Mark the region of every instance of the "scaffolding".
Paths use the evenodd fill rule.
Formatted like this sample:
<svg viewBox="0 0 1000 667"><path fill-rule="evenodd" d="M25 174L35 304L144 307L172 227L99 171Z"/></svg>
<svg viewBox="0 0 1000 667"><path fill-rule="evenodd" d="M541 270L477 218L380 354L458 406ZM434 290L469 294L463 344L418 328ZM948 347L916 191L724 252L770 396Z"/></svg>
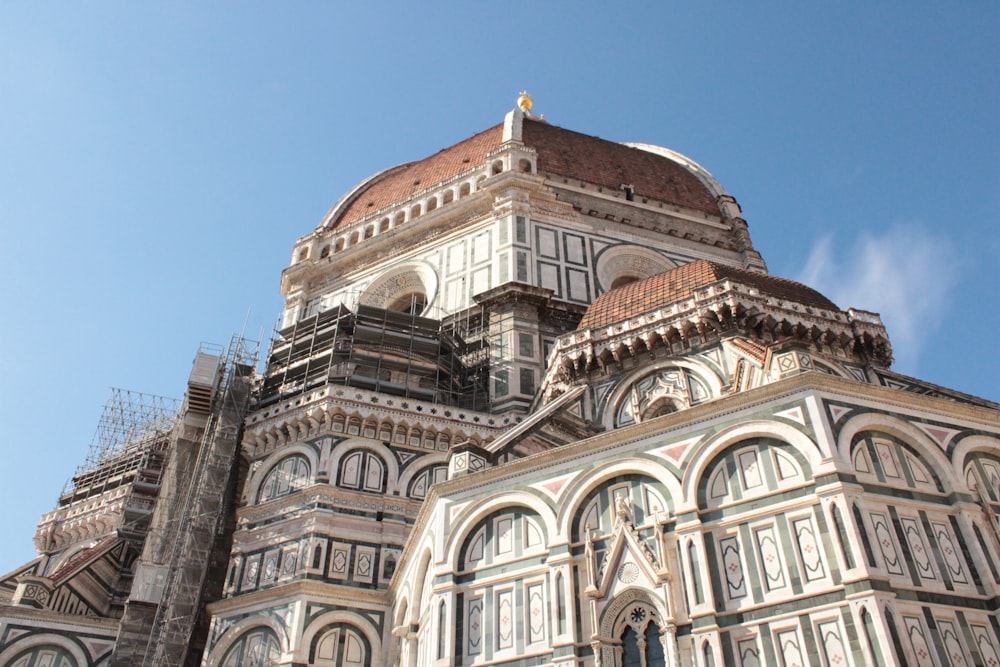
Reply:
<svg viewBox="0 0 1000 667"><path fill-rule="evenodd" d="M453 318L447 323L415 314L418 308L400 311L359 304L353 309L339 304L276 331L272 339L264 376L257 398L258 408L327 384L344 385L434 403L479 410L488 409L489 398L483 338L465 338L468 327L458 326L459 319Z"/></svg>
<svg viewBox="0 0 1000 667"><path fill-rule="evenodd" d="M208 351L200 351L188 390L191 395L212 387L212 400L204 406L210 410L195 458L175 471L179 478L190 480L185 493L171 501L169 509L175 534L165 545L168 556L162 564L162 591L140 664L151 666L184 665L193 631L203 607L203 595L213 550L217 548L217 540L224 531L233 475L237 460L239 437L248 408L257 360L257 344L235 335L223 358ZM204 378L213 356L216 360L217 369L213 385L197 380L199 375ZM187 411L193 411L190 400ZM208 381L213 381L209 372Z"/></svg>
<svg viewBox="0 0 1000 667"><path fill-rule="evenodd" d="M116 388L112 388L110 397L105 405L86 458L66 485L59 499L60 507L135 481L139 470L154 464L157 457L162 461L162 454L168 446L169 435L177 419L180 404L179 400Z"/></svg>
<svg viewBox="0 0 1000 667"><path fill-rule="evenodd" d="M179 666L187 663L192 643L201 640L195 629L204 615L204 604L220 593L222 576L216 572L218 562L228 554L229 516L238 465L238 443L255 378L257 344L235 335L228 348L202 346L195 358L179 426L174 430L167 456L155 474L139 475L127 503L131 531L119 531L126 537L144 538L143 550L135 569L135 577L120 625L111 665L134 665Z"/></svg>

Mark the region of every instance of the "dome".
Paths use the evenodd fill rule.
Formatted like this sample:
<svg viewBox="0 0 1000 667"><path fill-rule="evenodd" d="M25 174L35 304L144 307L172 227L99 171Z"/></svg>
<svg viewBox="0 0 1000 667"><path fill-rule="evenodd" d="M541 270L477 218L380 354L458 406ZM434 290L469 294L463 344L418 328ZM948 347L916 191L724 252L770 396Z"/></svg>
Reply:
<svg viewBox="0 0 1000 667"><path fill-rule="evenodd" d="M596 298L588 308L577 329L597 329L636 316L654 309L690 298L696 289L727 279L755 289L767 296L829 311L839 311L838 307L830 300L815 290L797 282L757 272L740 269L705 260L699 260L609 291Z"/></svg>
<svg viewBox="0 0 1000 667"><path fill-rule="evenodd" d="M689 159L672 151L644 144L622 144L558 127L519 111L514 111L507 121L492 127L424 159L404 164L382 171L359 184L333 207L320 226L325 230L345 227L405 201L450 179L482 169L496 150L510 143L534 150L536 157L536 172L549 178L593 185L614 192L630 187L629 198L672 205L716 217L722 216L717 199L724 193L708 172Z"/></svg>

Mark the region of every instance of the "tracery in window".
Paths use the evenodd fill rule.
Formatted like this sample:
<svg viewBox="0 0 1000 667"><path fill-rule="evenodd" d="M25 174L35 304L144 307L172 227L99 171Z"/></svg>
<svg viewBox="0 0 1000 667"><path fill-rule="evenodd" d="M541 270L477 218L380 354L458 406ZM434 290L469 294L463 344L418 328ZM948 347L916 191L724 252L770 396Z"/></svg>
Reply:
<svg viewBox="0 0 1000 667"><path fill-rule="evenodd" d="M305 456L299 455L293 455L283 459L268 472L261 485L258 497L258 502L263 502L288 495L308 485L310 478L310 468L309 463Z"/></svg>
<svg viewBox="0 0 1000 667"><path fill-rule="evenodd" d="M621 667L665 667L665 658L661 636L661 620L654 606L642 601L635 601L627 606L619 615L615 625L615 636L621 642L622 652Z"/></svg>

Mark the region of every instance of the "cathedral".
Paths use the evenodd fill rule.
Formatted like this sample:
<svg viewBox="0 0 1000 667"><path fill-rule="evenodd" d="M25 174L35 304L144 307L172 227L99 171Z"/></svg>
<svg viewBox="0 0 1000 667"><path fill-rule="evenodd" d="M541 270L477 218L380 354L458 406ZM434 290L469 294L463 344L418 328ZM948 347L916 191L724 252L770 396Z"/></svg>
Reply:
<svg viewBox="0 0 1000 667"><path fill-rule="evenodd" d="M118 391L102 421L105 433L35 533L36 559L0 578L0 667L182 666L453 667L904 666L1000 666L1000 405L893 372L891 342L878 314L836 304L808 286L769 274L736 200L696 161L664 147L613 142L547 123L524 92L501 122L428 157L386 169L356 184L295 246L279 282L285 309L262 360L252 340L198 349L182 403Z"/></svg>

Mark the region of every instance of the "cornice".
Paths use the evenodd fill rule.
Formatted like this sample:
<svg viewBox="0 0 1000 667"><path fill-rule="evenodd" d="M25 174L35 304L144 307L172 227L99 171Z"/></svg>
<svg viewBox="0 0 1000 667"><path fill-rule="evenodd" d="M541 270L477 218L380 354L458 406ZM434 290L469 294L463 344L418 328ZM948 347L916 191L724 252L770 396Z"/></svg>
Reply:
<svg viewBox="0 0 1000 667"><path fill-rule="evenodd" d="M560 189L604 200L612 203L653 213L677 218L684 221L702 225L724 231L732 231L731 226L724 223L720 216L711 216L707 213L686 208L679 205L655 200L660 205L655 205L638 201L631 201L605 192L596 185L587 186L575 186L556 178L546 177L544 183L555 191Z"/></svg>
<svg viewBox="0 0 1000 667"><path fill-rule="evenodd" d="M364 412L377 413L383 417L396 416L396 421L404 420L410 425L418 425L422 428L432 427L437 431L458 429L479 434L484 441L492 439L517 422L516 416L498 415L400 397L396 397L340 385L326 385L312 391L282 400L253 412L246 421L244 443L260 444L270 438L281 444L288 444L328 433L320 433L319 428L334 407L340 407L345 414Z"/></svg>
<svg viewBox="0 0 1000 667"><path fill-rule="evenodd" d="M291 603L306 596L311 601L348 604L353 605L366 603L375 606L384 606L388 604L388 592L384 590L374 590L352 587L345 587L335 584L311 580L298 580L263 590L243 594L211 603L207 606L207 610L212 617L219 616L246 608L268 603L272 606Z"/></svg>
<svg viewBox="0 0 1000 667"><path fill-rule="evenodd" d="M325 501L329 504L348 510L366 509L401 515L407 517L415 517L418 513L421 501L415 501L404 497L381 494L372 494L347 490L327 484L319 483L302 489L298 492L262 504L241 507L237 511L238 531L246 530L245 525L251 524L257 529L256 525L269 519L293 520L317 509L316 505Z"/></svg>
<svg viewBox="0 0 1000 667"><path fill-rule="evenodd" d="M17 605L0 605L0 619L17 619L31 622L38 628L48 626L64 628L81 627L117 633L120 621L114 618L105 618L68 614L64 612L57 612L47 609L38 609Z"/></svg>

